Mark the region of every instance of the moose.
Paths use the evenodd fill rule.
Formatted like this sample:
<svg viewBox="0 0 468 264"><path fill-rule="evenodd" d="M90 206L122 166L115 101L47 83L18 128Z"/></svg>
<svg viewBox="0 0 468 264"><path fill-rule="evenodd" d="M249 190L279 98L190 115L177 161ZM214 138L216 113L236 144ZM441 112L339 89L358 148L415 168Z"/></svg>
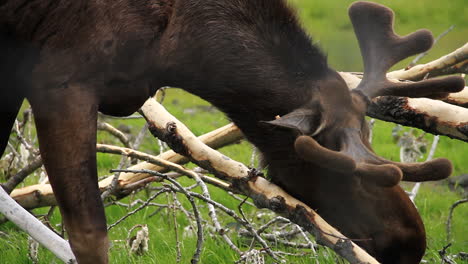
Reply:
<svg viewBox="0 0 468 264"><path fill-rule="evenodd" d="M98 111L109 115L122 116L132 114L161 86L180 87L205 99L224 112L263 154L272 181L314 209L327 221L383 263L419 263L426 246L424 226L416 209L403 190L397 185L400 180L411 181L437 180L448 177L452 170L450 161L442 158L423 163L403 164L386 160L375 155L368 141L369 130L364 117L372 99L379 96L443 97L464 87L464 81L458 77L425 80L413 83L395 83L386 79L386 70L403 59L429 49L433 41L431 33L424 29L401 38L393 32L393 11L383 6L369 2L357 2L350 7L349 13L360 47L365 67L363 81L352 92L337 72L329 67L325 56L301 27L294 12L284 0L190 0L50 1L7 0L0 2L0 113L0 150L4 152L13 123L23 100L27 98L33 110L42 157L62 215L72 249L79 263L108 263L108 244L105 215L97 183L96 156L96 127Z"/></svg>

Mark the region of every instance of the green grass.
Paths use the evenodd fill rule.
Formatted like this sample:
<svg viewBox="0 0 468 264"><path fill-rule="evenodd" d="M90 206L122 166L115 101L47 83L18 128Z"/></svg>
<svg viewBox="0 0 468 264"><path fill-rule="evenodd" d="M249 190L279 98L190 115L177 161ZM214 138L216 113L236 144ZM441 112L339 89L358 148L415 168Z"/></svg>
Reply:
<svg viewBox="0 0 468 264"><path fill-rule="evenodd" d="M153 207L147 207L110 231L109 235L112 242L110 253L111 263L176 263L175 230L171 212L165 209L152 217L148 217L157 210ZM351 1L335 1L289 0L298 10L302 22L314 39L328 55L330 63L339 70L359 71L362 67L358 46L351 29L346 10ZM464 0L457 0L434 2L429 3L424 0L405 1L401 0L377 1L392 7L397 14L396 21L396 29L398 33L405 34L422 27L430 29L437 35L446 30L450 25L455 24L455 29L440 41L426 58L422 62L436 58L464 44L468 35L468 23L466 19L468 8ZM417 206L425 223L428 239L428 248L425 258L429 263L441 263L437 251L447 244L446 239L445 224L451 204L460 199L460 194L450 191L444 182L423 184L416 201ZM180 90L170 89L164 104L169 111L187 125L195 134L200 135L228 123L225 117L219 112L208 107L208 103L194 96L189 95ZM31 263L27 256L28 248L26 235L9 222L0 226L0 231L8 235L0 235L0 263ZM448 157L454 163L454 176L468 172L468 164L465 159L468 153L468 144L442 136L435 157ZM206 240L202 255L201 263L232 263L239 258L219 237L206 233ZM379 121L375 124L373 145L376 152L380 155L393 160L399 160L399 150L391 135L394 124ZM452 245L449 251L454 254L468 249L468 209L466 204L460 206L455 212L453 220ZM141 256L130 255L125 244L129 229L138 224L147 224L150 232L149 252ZM183 213L177 212L177 231L182 242L182 254L181 263L189 263L195 248L196 238L183 231L190 223ZM249 165L252 148L249 143L244 142L221 149L225 155ZM109 169L116 168L119 162L119 156L98 153L99 176L109 175ZM249 249L250 241L237 237L237 231L232 219L219 212L222 223L236 243L243 250ZM210 187L212 197L235 211L240 202L226 195L224 191ZM106 210L108 224L113 223L129 211L125 208L117 206L108 206ZM159 153L159 147L155 139L148 135L140 149L149 153ZM319 263L336 263L336 257L327 249L321 248L319 252ZM41 248L39 252L40 263L60 263L51 253ZM135 136L144 124L144 120L128 120L124 122ZM98 132L98 142L120 145L118 141L104 132ZM309 254L308 256L287 258L289 263L315 263ZM259 210L245 204L246 217L255 218ZM56 209L51 219L51 225L60 230L60 217ZM146 199L148 194L142 191L134 197L127 197L121 202L128 202L135 198ZM177 195L185 208L191 208L185 197ZM182 178L180 182L187 186L193 184L191 180ZM167 203L167 197L163 195L154 202ZM33 210L35 214L43 214L47 212L46 208ZM205 219L208 219L204 205L199 203ZM116 126L123 122L113 119L107 120ZM37 179L28 178L26 184L33 184ZM396 67L401 67L407 64L407 59ZM278 249L295 252L293 250L279 247ZM432 136L427 134L426 138L431 142ZM268 219L254 220L260 223ZM271 259L267 259L267 263L272 263ZM411 184L404 184L408 189Z"/></svg>

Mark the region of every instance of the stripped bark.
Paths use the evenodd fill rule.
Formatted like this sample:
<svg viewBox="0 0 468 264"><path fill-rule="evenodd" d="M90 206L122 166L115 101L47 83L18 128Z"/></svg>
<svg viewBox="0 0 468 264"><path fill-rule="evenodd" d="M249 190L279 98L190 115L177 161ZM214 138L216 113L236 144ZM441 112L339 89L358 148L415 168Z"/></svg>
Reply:
<svg viewBox="0 0 468 264"><path fill-rule="evenodd" d="M417 65L408 69L404 69L388 73L387 76L390 78L416 81L424 79L428 75L436 76L434 73L441 70L458 64L464 62L468 59L468 43L467 43L461 47L453 52L449 54L445 55L440 58L425 64Z"/></svg>
<svg viewBox="0 0 468 264"><path fill-rule="evenodd" d="M164 140L173 148L191 157L192 161L221 178L230 182L237 191L252 198L258 208L267 208L285 216L301 226L316 237L317 242L330 248L352 263L378 263L375 259L327 223L307 205L294 198L277 186L263 178L256 175L243 164L231 159L208 147L195 137L188 128L169 113L153 99L149 99L140 110L150 125L151 132Z"/></svg>
<svg viewBox="0 0 468 264"><path fill-rule="evenodd" d="M468 109L444 103L440 101L423 98L389 97L380 97L373 101L368 110L367 114L375 118L421 129L432 134L445 135L451 138L457 139L468 142Z"/></svg>

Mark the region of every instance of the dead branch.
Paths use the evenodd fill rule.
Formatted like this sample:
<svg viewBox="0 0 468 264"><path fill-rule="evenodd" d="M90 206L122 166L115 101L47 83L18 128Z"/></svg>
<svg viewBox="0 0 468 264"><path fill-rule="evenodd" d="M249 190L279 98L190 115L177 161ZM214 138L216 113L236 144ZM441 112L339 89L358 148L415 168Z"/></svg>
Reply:
<svg viewBox="0 0 468 264"><path fill-rule="evenodd" d="M445 135L452 138L464 141L468 141L468 109L438 101L425 98L411 98L386 96L380 97L373 101L368 110L368 115L375 118L421 129L427 132L434 134Z"/></svg>
<svg viewBox="0 0 468 264"><path fill-rule="evenodd" d="M104 122L98 122L97 127L98 130L105 131L112 135L118 139L119 139L122 144L126 147L128 148L132 148L130 141L126 135L121 131L109 124Z"/></svg>
<svg viewBox="0 0 468 264"><path fill-rule="evenodd" d="M216 210L212 204L208 203L207 205L209 213L209 215L212 221L215 228L216 233L220 235L225 241L229 246L230 248L240 255L242 254L240 250L231 240L227 235L225 232L224 228L222 228L217 216ZM193 178L196 181L197 185L201 187L202 191L202 195L208 199L211 199L211 197L207 186L202 178L197 176Z"/></svg>
<svg viewBox="0 0 468 264"><path fill-rule="evenodd" d="M160 177L171 182L173 186L168 186L170 190L180 192L184 194L187 198L192 206L195 218L197 222L197 237L198 235L196 250L192 258L191 263L194 264L198 263L203 245L203 227L201 221L201 217L198 208L195 203L192 195L181 185L176 181L174 179L170 178L163 174L158 172L146 170L139 171L125 170L113 170L113 172L124 172L131 173L135 172L140 173L146 173L155 176ZM141 209L146 206L147 205L142 205ZM108 229L112 228L110 225Z"/></svg>
<svg viewBox="0 0 468 264"><path fill-rule="evenodd" d="M455 208L461 204L466 203L468 202L468 198L460 200L457 201L450 207L449 214L448 218L446 223L447 243L450 243L451 239L451 234L452 218Z"/></svg>
<svg viewBox="0 0 468 264"><path fill-rule="evenodd" d="M192 160L201 167L209 170L217 176L232 183L232 186L239 192L251 197L259 208L267 208L285 216L294 222L304 227L304 229L314 235L319 243L327 246L352 263L379 263L350 240L346 238L327 223L309 207L291 196L275 185L263 178L252 174L250 170L244 165L225 156L206 146L199 140L181 123L171 115L160 105L153 99L149 99L142 108L141 111L149 123L150 131L165 140L172 147L182 153L186 154L190 154Z"/></svg>
<svg viewBox="0 0 468 264"><path fill-rule="evenodd" d="M5 183L0 185L9 195L13 190L18 185L29 175L42 166L42 161L41 156L37 156L33 161L13 176Z"/></svg>
<svg viewBox="0 0 468 264"><path fill-rule="evenodd" d="M47 248L60 259L67 263L75 263L75 259L68 242L63 239L45 226L41 222L20 206L0 187L0 212L7 218L14 223L20 228L26 232L35 240Z"/></svg>
<svg viewBox="0 0 468 264"><path fill-rule="evenodd" d="M110 225L109 225L107 229L109 230L111 229L132 215L136 214L138 212L143 209L151 203L151 201L155 199L160 195L164 193L170 192L172 191L168 188L163 188L163 189L153 194L150 198L137 208L133 210L118 220L114 223Z"/></svg>
<svg viewBox="0 0 468 264"><path fill-rule="evenodd" d="M10 195L23 207L27 209L31 209L40 207L56 205L56 201L50 184L37 184L13 190ZM241 140L243 136L239 129L234 124L230 124L210 132L199 137L201 141L214 148L220 148ZM119 189L123 191L118 194L119 198L123 198L134 190L139 188L150 182L158 180L145 173L138 174L126 173L121 173L118 180L119 184ZM156 157L179 164L187 163L188 159L170 150ZM144 169L162 172L167 171L167 168L147 162L143 162L128 168L134 170L139 170ZM112 183L114 176L110 176L100 181L99 184L101 191L106 190ZM204 176L204 180L221 187L226 187L226 184L219 180L214 178ZM123 150L116 150L115 153L128 152L128 148Z"/></svg>
<svg viewBox="0 0 468 264"><path fill-rule="evenodd" d="M416 65L418 61L428 54L429 51L425 51L414 58L408 66L407 69L411 68ZM448 29L443 32L434 39L433 46L442 38L446 35L451 31L454 29L455 25L451 25Z"/></svg>
<svg viewBox="0 0 468 264"><path fill-rule="evenodd" d="M408 69L404 69L396 71L391 72L387 74L388 77L394 79L400 79L407 80L416 81L424 79L427 75L442 69L448 68L452 66L468 60L468 42L466 44L453 52L431 62L424 64L414 66ZM433 73L431 77L435 76Z"/></svg>
<svg viewBox="0 0 468 264"><path fill-rule="evenodd" d="M439 141L440 137L437 135L435 135L428 155L426 159L426 161L428 161L432 160L435 154ZM415 200L421 186L422 182L417 182L413 187L410 193L409 192L409 197L414 204L415 202Z"/></svg>

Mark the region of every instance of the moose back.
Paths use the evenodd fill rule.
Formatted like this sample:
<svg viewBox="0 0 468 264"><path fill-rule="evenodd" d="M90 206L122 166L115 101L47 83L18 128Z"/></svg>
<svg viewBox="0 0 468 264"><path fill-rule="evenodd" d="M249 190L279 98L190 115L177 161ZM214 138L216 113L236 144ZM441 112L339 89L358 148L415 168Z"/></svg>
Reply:
<svg viewBox="0 0 468 264"><path fill-rule="evenodd" d="M259 148L269 166L268 172L274 182L310 206L348 237L358 239L357 243L383 263L418 263L425 250L425 234L422 222L414 206L397 183L402 179L412 181L441 179L449 176L452 164L444 158L421 164L401 164L385 160L375 155L368 143L368 129L364 118L370 99L380 95L423 96L439 95L463 89L463 81L455 77L401 85L388 82L384 74L392 65L409 56L429 49L432 44L431 34L423 30L402 38L395 35L392 28L393 14L391 10L373 3L359 2L350 7L350 16L361 47L365 68L364 78L359 87L351 92L338 73L328 66L326 58L300 26L294 13L284 0L87 0L83 1L7 0L0 3L0 149L4 151L13 124L22 101L26 98L33 108L42 157L61 211L73 251L79 263L107 263L108 243L105 216L97 183L96 160L96 130L97 112L119 116L134 113L156 89L163 86L181 87L209 101L228 115L238 126L249 140Z"/></svg>

